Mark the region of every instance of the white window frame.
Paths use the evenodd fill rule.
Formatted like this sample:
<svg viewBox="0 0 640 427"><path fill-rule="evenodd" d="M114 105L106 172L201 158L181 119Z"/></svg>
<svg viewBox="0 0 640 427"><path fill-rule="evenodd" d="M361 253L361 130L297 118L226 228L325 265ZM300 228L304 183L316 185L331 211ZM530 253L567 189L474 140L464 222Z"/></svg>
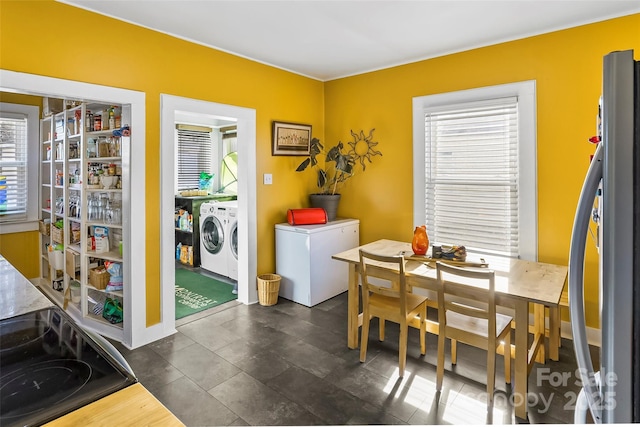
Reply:
<svg viewBox="0 0 640 427"><path fill-rule="evenodd" d="M15 114L20 114L27 117L27 204L26 216L19 219L10 217L0 217L0 234L6 234L30 231L34 231L38 229L38 207L39 193L38 189L39 175L39 108L35 106L0 102L0 110L2 113Z"/></svg>
<svg viewBox="0 0 640 427"><path fill-rule="evenodd" d="M413 97L413 212L414 226L426 224L425 205L425 115L427 110L439 107L500 98L517 97L519 114L518 129L518 144L519 156L518 160L519 176L518 180L519 194L519 225L520 253L519 258L537 262L537 236L537 202L536 97L536 80L526 81L439 94L417 97Z"/></svg>

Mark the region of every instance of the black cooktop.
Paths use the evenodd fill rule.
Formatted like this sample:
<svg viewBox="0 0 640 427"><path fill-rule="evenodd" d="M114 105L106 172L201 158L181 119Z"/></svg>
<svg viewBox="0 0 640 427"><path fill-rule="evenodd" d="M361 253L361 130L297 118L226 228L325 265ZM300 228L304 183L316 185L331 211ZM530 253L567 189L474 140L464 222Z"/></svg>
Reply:
<svg viewBox="0 0 640 427"><path fill-rule="evenodd" d="M135 377L118 363L98 344L57 307L53 307L0 321L0 426L40 425L90 403L136 382Z"/></svg>

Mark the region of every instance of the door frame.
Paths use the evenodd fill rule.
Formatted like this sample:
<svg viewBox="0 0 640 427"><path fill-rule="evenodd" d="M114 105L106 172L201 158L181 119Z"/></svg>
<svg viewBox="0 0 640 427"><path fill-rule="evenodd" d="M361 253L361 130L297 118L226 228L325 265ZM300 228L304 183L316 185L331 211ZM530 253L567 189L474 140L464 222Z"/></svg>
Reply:
<svg viewBox="0 0 640 427"><path fill-rule="evenodd" d="M145 159L146 145L146 94L143 92L51 77L0 69L0 90L5 91L38 96L101 102L127 105L131 105L131 142L130 157L137 160L128 165L130 177L130 195L144 195L146 167ZM124 304L126 313L130 313L128 321L131 326L124 328L123 343L126 347L135 348L164 337L171 333L164 322L147 326L146 319L148 308L145 301L146 283L146 215L130 215L134 212L145 212L145 197L130 197L129 239L123 242L125 247L124 262L131 266L125 270L131 272L125 283L142 285L140 286L130 286L125 292ZM135 266L131 262L132 258L131 254L135 254ZM35 224L33 230L38 230ZM134 310L134 300L136 305Z"/></svg>
<svg viewBox="0 0 640 427"><path fill-rule="evenodd" d="M257 272L257 227L256 210L249 207L256 206L256 111L254 109L164 94L160 94L161 123L161 169L160 174L161 190L161 315L164 323L175 325L175 254L174 209L175 143L174 132L176 120L176 113L195 113L224 119L237 121L238 165L238 221L239 225L238 236L239 243L238 260L238 301L245 304L257 303L257 289L249 283L255 283Z"/></svg>

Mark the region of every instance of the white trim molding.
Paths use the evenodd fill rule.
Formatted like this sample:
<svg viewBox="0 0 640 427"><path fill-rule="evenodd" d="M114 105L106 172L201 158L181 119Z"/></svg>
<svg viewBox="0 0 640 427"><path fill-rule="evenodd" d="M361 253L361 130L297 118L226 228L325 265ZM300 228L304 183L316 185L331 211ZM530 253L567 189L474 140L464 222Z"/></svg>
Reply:
<svg viewBox="0 0 640 427"><path fill-rule="evenodd" d="M253 109L164 94L160 94L161 114L161 272L161 290L163 323L170 329L175 328L175 234L174 230L175 188L175 131L176 117L186 113L233 121L237 122L238 166L238 247L238 301L248 305L257 302L256 278L257 274L257 242L256 185L256 111Z"/></svg>

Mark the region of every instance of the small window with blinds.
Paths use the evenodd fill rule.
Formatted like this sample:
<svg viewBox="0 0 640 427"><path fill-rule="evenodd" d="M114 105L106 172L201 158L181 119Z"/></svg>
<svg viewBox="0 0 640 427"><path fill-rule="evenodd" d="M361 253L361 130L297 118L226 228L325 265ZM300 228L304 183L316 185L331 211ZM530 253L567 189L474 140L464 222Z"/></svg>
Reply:
<svg viewBox="0 0 640 427"><path fill-rule="evenodd" d="M178 146L177 147L177 165L178 191L198 189L201 171L210 174L214 174L214 167L212 129L207 127L180 124L176 125Z"/></svg>
<svg viewBox="0 0 640 427"><path fill-rule="evenodd" d="M517 98L505 98L437 108L425 113L425 179L426 223L431 241L465 245L472 249L480 249L512 256L518 256L518 107Z"/></svg>
<svg viewBox="0 0 640 427"><path fill-rule="evenodd" d="M28 200L29 194L27 176L27 152L28 146L27 131L28 125L27 116L19 113L9 113L3 111L0 115L0 218L2 222L27 219Z"/></svg>

